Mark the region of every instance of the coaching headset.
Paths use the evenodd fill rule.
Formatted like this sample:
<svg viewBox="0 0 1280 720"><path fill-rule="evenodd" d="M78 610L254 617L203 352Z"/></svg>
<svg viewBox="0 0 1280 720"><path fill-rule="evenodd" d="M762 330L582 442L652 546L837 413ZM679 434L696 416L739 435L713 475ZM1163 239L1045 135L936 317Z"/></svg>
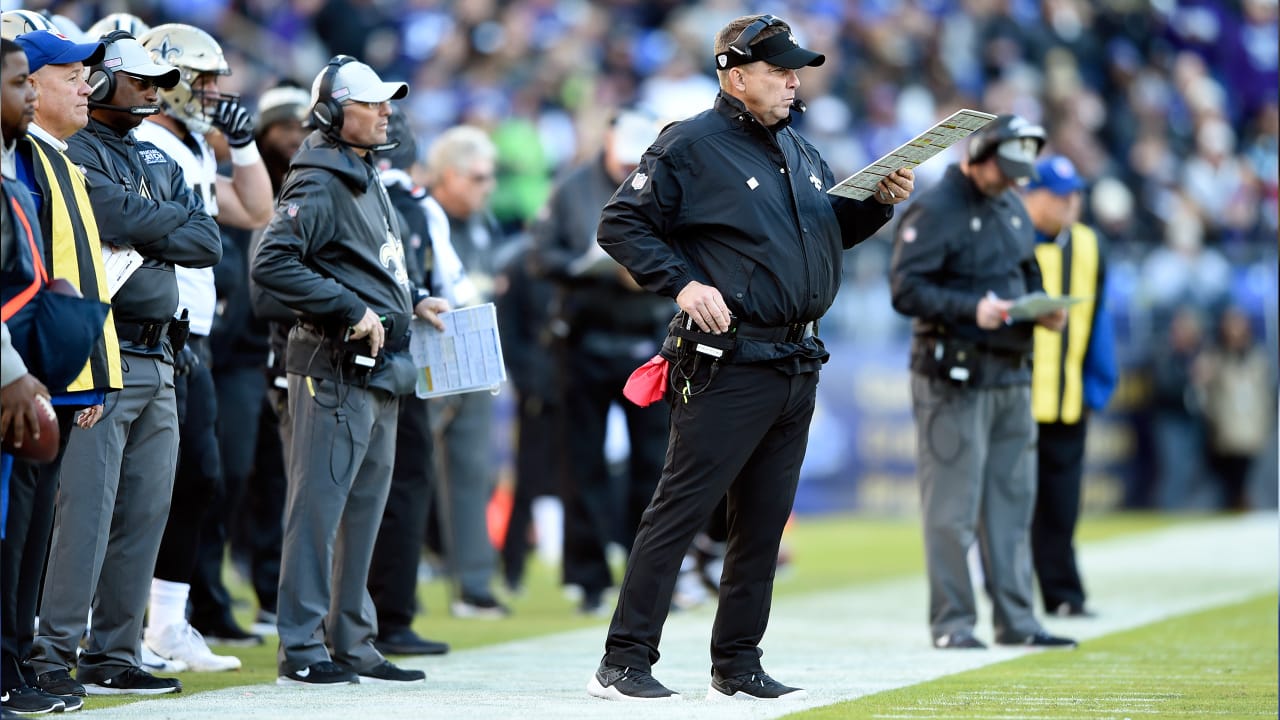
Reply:
<svg viewBox="0 0 1280 720"><path fill-rule="evenodd" d="M777 25L787 25L784 21L772 15L764 15L751 22L729 46L728 51L720 53L716 58L717 66L723 70L740 65L755 61L750 48L751 42L762 32L769 27Z"/></svg>
<svg viewBox="0 0 1280 720"><path fill-rule="evenodd" d="M1016 139L1034 139L1037 143L1037 154L1047 142L1047 137L1042 126L1033 124L1016 115L1000 115L971 139L968 148L968 156L971 163L979 163L991 158L1003 142Z"/></svg>
<svg viewBox="0 0 1280 720"><path fill-rule="evenodd" d="M113 110L127 112L134 115L141 115L145 116L157 114L161 109L157 106L120 106L108 104L106 101L114 95L117 85L114 71L100 63L92 67L87 81L92 90L88 99L90 108ZM125 30L114 30L100 39L105 47L124 39L137 40L133 34Z"/></svg>
<svg viewBox="0 0 1280 720"><path fill-rule="evenodd" d="M341 67L352 62L356 62L356 58L343 54L332 57L322 72L317 90L317 99L311 110L311 121L312 127L319 130L332 141L351 147L382 152L397 148L400 144L399 140L389 140L385 143L370 145L353 143L342 138L340 133L344 123L344 111L342 103L332 97L334 83Z"/></svg>
<svg viewBox="0 0 1280 720"><path fill-rule="evenodd" d="M337 73L342 66L357 60L352 56L341 54L333 57L322 72L321 78L317 93L317 99L311 110L311 115L313 126L333 138L338 137L342 128L344 119L344 113L342 104L332 98L333 86Z"/></svg>

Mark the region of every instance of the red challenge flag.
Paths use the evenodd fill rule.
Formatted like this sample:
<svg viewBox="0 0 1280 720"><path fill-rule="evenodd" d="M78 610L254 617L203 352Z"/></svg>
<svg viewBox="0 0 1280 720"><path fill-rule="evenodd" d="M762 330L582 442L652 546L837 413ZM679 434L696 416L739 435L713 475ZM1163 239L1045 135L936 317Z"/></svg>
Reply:
<svg viewBox="0 0 1280 720"><path fill-rule="evenodd" d="M623 393L626 398L638 406L645 407L663 398L667 388L668 380L668 361L660 355L656 355L639 367L631 374L623 389Z"/></svg>

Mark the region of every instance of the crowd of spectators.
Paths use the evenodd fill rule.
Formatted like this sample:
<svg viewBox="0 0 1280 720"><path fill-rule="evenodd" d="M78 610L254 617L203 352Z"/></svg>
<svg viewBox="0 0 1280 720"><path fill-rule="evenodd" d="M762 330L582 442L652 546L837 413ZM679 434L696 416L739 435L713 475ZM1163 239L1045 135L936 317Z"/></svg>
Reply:
<svg viewBox="0 0 1280 720"><path fill-rule="evenodd" d="M521 232L543 204L560 173L596 150L613 109L633 103L672 120L708 107L716 90L707 30L749 11L786 16L806 46L827 54L828 63L807 73L800 91L809 109L798 121L840 177L852 173L960 107L1015 113L1046 126L1050 151L1069 156L1089 184L1083 220L1101 231L1109 253L1108 307L1115 316L1121 365L1142 377L1167 339L1171 317L1186 307L1216 320L1226 307L1239 307L1275 364L1280 113L1277 108L1277 0L779 0L775 2L640 0L116 0L51 2L27 0L26 7L60 13L83 28L109 12L128 11L153 24L174 20L204 27L221 40L234 72L223 88L241 93L251 108L262 91L287 77L305 84L334 52L359 56L388 79L408 81L415 90L405 104L422 148L445 129L464 122L488 130L499 153L492 208L506 231ZM886 279L890 227L846 258L846 284L822 329L830 337L872 344L905 340L908 325L890 309ZM921 188L936 180L948 162L939 157L916 173Z"/></svg>

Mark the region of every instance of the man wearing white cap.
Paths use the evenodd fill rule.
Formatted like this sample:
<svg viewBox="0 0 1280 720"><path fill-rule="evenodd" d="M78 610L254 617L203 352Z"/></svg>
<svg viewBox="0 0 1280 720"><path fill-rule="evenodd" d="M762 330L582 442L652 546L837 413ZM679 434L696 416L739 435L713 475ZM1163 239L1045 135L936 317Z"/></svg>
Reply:
<svg viewBox="0 0 1280 720"><path fill-rule="evenodd" d="M423 682L425 674L395 667L376 650L377 622L366 586L372 551L390 487L400 395L413 391L416 371L407 353L409 320L415 315L443 329L437 314L448 306L414 287L407 273L399 223L371 161L370 150L392 148L386 137L392 101L408 95L407 84L383 82L370 67L344 55L334 57L313 81L311 120L315 129L295 156L278 198L276 213L250 266L259 288L299 314L290 334L286 358L289 410L292 426L277 616L279 684L320 685L365 682Z"/></svg>
<svg viewBox="0 0 1280 720"><path fill-rule="evenodd" d="M891 270L892 300L895 310L913 318L911 377L929 585L929 620L934 648L949 650L982 650L987 646L974 635L977 611L967 558L971 546L978 545L993 606L994 641L999 644L1048 648L1073 648L1075 641L1046 633L1033 613L1030 527L1035 495L1035 423L1031 414L1031 360L1035 325L1057 332L1065 325L1066 311L1058 310L1019 320L1010 317L1014 299L1045 289L1036 259L1034 228L1014 188L1036 176L1035 158L1045 143L1044 129L1016 115L1001 115L970 139L967 162L949 167L940 182L916 199L898 226Z"/></svg>
<svg viewBox="0 0 1280 720"><path fill-rule="evenodd" d="M173 319L179 301L174 266L209 267L221 260L221 245L216 225L184 180L180 166L154 146L137 140L132 133L145 116L159 112L157 88L174 86L180 77L178 69L155 64L140 43L128 33L116 32L102 38L107 52L88 75L90 118L87 128L70 137L66 155L84 171L101 242L129 271L109 259L106 263L116 332L121 346L124 389L108 398L101 419L91 428L74 428L67 447L40 613L40 625L30 660L40 689L57 694L155 694L181 691L179 680L153 677L139 666L140 636L148 588L169 507L178 446L173 360L186 337ZM77 659L77 650L91 603L94 611L89 645ZM68 672L77 666L77 679L72 681Z"/></svg>

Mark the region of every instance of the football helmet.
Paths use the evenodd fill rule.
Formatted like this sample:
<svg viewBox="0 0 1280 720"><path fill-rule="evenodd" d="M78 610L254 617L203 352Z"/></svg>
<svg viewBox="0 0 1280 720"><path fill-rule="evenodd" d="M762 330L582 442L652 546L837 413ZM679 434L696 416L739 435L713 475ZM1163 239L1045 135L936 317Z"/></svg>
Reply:
<svg viewBox="0 0 1280 720"><path fill-rule="evenodd" d="M138 39L151 54L155 62L174 66L181 70L181 79L174 88L159 91L162 106L168 114L179 120L193 133L206 134L213 128L213 116L220 101L234 98L237 96L196 89L200 75L230 75L231 71L218 42L205 31L190 25L177 23L166 23L150 29Z"/></svg>
<svg viewBox="0 0 1280 720"><path fill-rule="evenodd" d="M97 39L109 34L114 31L121 30L125 31L137 38L149 30L149 26L138 17L128 13L118 12L109 14L96 22L86 30L86 35L92 39Z"/></svg>
<svg viewBox="0 0 1280 720"><path fill-rule="evenodd" d="M47 30L55 32L60 31L46 15L30 10L20 9L5 11L0 18L2 22L2 34L4 39L12 40L20 35L30 32L41 30Z"/></svg>

